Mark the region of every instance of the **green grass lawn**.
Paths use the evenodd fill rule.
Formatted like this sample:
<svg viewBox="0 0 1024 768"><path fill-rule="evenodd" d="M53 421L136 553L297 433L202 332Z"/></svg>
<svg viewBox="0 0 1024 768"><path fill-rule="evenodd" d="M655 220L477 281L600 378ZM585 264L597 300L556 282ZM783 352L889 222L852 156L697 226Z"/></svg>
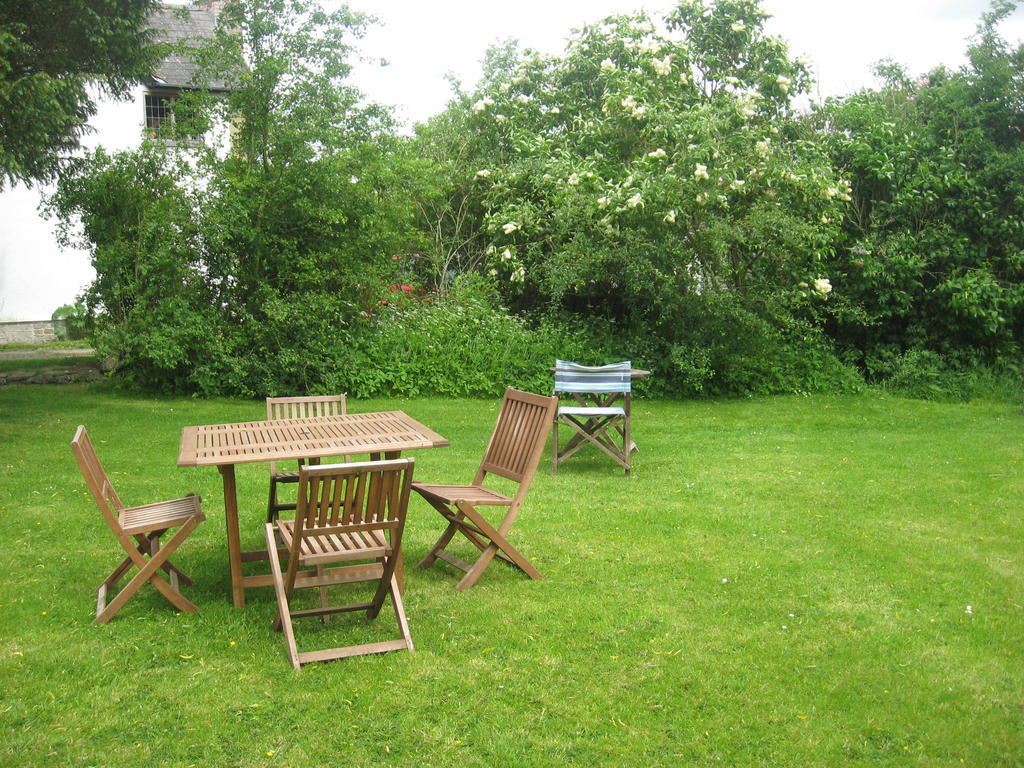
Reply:
<svg viewBox="0 0 1024 768"><path fill-rule="evenodd" d="M496 560L472 591L455 593L456 572L442 563L425 572L411 567L440 534L442 519L415 497L406 534L407 608L417 652L363 657L291 671L281 637L269 629L276 607L271 589L252 591L243 610L230 607L221 489L217 470L175 467L181 426L258 419L265 408L256 401L131 398L70 386L0 388L0 464L5 527L0 548L0 713L2 766L824 766L847 765L1007 766L1024 764L1024 441L1024 416L1014 405L948 405L868 395L705 402L636 402L633 430L640 448L631 479L598 454L581 454L552 477L547 455L511 539L546 577L534 582ZM174 559L197 580L186 592L201 612L180 616L148 586L107 626L91 626L95 587L121 556L85 489L68 445L78 423L85 423L125 503L136 504L197 491L208 517ZM452 447L414 452L418 480L467 483L482 453L498 402L425 400L350 402L350 411L401 408L450 439ZM326 647L395 636L389 607L373 625L357 614L298 625L300 647ZM260 545L267 467L247 464L238 469L244 546Z"/></svg>

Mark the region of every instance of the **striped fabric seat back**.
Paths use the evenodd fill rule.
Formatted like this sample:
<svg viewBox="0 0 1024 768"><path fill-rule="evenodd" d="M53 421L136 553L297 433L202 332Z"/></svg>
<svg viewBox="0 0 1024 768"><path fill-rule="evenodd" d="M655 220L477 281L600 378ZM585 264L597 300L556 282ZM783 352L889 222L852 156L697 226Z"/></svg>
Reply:
<svg viewBox="0 0 1024 768"><path fill-rule="evenodd" d="M572 362L556 360L554 392L607 393L631 391L631 361L624 361L602 366L585 366Z"/></svg>

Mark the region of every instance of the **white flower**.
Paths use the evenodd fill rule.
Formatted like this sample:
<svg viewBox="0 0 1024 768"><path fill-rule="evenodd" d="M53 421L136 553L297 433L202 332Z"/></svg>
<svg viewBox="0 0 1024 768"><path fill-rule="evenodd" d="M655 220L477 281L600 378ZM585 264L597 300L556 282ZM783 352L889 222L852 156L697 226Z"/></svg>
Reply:
<svg viewBox="0 0 1024 768"><path fill-rule="evenodd" d="M689 79L689 75L685 72L681 72L679 78L681 83L685 84L689 83L690 77Z"/></svg>
<svg viewBox="0 0 1024 768"><path fill-rule="evenodd" d="M604 208L608 205L609 199L606 195L601 197L597 198L597 203L600 208Z"/></svg>
<svg viewBox="0 0 1024 768"><path fill-rule="evenodd" d="M735 190L737 190L743 187L746 181L740 179L736 179L731 182L730 187Z"/></svg>
<svg viewBox="0 0 1024 768"><path fill-rule="evenodd" d="M638 193L626 200L626 205L632 209L644 205L641 193Z"/></svg>
<svg viewBox="0 0 1024 768"><path fill-rule="evenodd" d="M748 96L737 101L737 109L740 115L745 118L751 117L756 114L756 106L752 97Z"/></svg>
<svg viewBox="0 0 1024 768"><path fill-rule="evenodd" d="M485 110L488 106L494 103L490 98L483 98L475 102L472 106L472 110L476 112L481 112Z"/></svg>
<svg viewBox="0 0 1024 768"><path fill-rule="evenodd" d="M518 269L514 270L510 276L510 280L514 282L525 282L525 269L522 265Z"/></svg>
<svg viewBox="0 0 1024 768"><path fill-rule="evenodd" d="M731 24L730 29L735 32L741 32L746 29L745 24L743 20L739 20Z"/></svg>
<svg viewBox="0 0 1024 768"><path fill-rule="evenodd" d="M567 182L570 185L574 186L579 184L580 178L577 173L574 172L568 177Z"/></svg>
<svg viewBox="0 0 1024 768"><path fill-rule="evenodd" d="M967 605L965 611L966 614L971 615L973 614L973 608L971 605Z"/></svg>
<svg viewBox="0 0 1024 768"><path fill-rule="evenodd" d="M710 178L705 165L697 163L695 167L694 177L698 179L705 179L705 180Z"/></svg>
<svg viewBox="0 0 1024 768"><path fill-rule="evenodd" d="M552 107L550 110L550 114L560 114L560 108L556 106L557 107Z"/></svg>
<svg viewBox="0 0 1024 768"><path fill-rule="evenodd" d="M492 171L489 169L482 169L476 172L477 177L485 178L491 175Z"/></svg>
<svg viewBox="0 0 1024 768"><path fill-rule="evenodd" d="M490 268L492 269L488 270L488 275L492 277L496 277L498 273L497 274L497 270L494 268Z"/></svg>
<svg viewBox="0 0 1024 768"><path fill-rule="evenodd" d="M785 94L789 89L792 83L791 79L787 77L782 75L777 75L777 82L780 88Z"/></svg>
<svg viewBox="0 0 1024 768"><path fill-rule="evenodd" d="M529 103L532 99L531 95L520 93L517 97L518 101L524 104Z"/></svg>
<svg viewBox="0 0 1024 768"><path fill-rule="evenodd" d="M601 61L600 67L604 71L613 71L617 69L616 65L612 59L607 58Z"/></svg>
<svg viewBox="0 0 1024 768"><path fill-rule="evenodd" d="M499 90L502 94L506 93L510 90L510 86L508 83L504 83L499 86Z"/></svg>
<svg viewBox="0 0 1024 768"><path fill-rule="evenodd" d="M505 248L501 255L501 261L509 261L512 257L512 253L509 248Z"/></svg>
<svg viewBox="0 0 1024 768"><path fill-rule="evenodd" d="M825 295L832 291L832 286L828 278L818 278L813 281L813 288L818 294Z"/></svg>
<svg viewBox="0 0 1024 768"><path fill-rule="evenodd" d="M643 54L651 55L651 56L659 54L662 48L660 43L654 39L648 38L643 40L638 47L638 51Z"/></svg>
<svg viewBox="0 0 1024 768"><path fill-rule="evenodd" d="M507 117L503 114L498 113L494 115L496 122L501 123L503 123L507 121Z"/></svg>
<svg viewBox="0 0 1024 768"><path fill-rule="evenodd" d="M509 222L504 224L502 228L505 234L511 234L519 229L519 224L513 222Z"/></svg>
<svg viewBox="0 0 1024 768"><path fill-rule="evenodd" d="M355 184L359 182L359 178L357 176L353 175L352 175L349 180L351 184Z"/></svg>
<svg viewBox="0 0 1024 768"><path fill-rule="evenodd" d="M731 85L737 85L741 82L737 77L733 76L726 76L723 81Z"/></svg>
<svg viewBox="0 0 1024 768"><path fill-rule="evenodd" d="M667 212L663 218L663 221L667 223L675 223L676 219L676 212L674 209Z"/></svg>
<svg viewBox="0 0 1024 768"><path fill-rule="evenodd" d="M768 155L770 152L770 145L769 141L765 140L761 140L755 143L755 148L757 153L763 157Z"/></svg>
<svg viewBox="0 0 1024 768"><path fill-rule="evenodd" d="M648 153L648 157L655 159L659 159L663 158L667 156L667 154L663 148L659 148L655 150Z"/></svg>
<svg viewBox="0 0 1024 768"><path fill-rule="evenodd" d="M662 59L654 59L651 64L659 75L668 75L671 71L671 61L672 57L670 53Z"/></svg>
<svg viewBox="0 0 1024 768"><path fill-rule="evenodd" d="M644 106L638 104L634 96L632 95L628 95L622 99L621 98L620 104L625 108L631 112L633 117L640 117L645 113L646 109Z"/></svg>

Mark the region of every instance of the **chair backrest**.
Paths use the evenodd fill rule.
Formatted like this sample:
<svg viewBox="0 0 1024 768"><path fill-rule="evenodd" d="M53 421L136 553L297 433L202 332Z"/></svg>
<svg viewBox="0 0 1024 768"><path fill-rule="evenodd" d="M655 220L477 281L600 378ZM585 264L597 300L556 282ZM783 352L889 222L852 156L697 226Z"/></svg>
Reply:
<svg viewBox="0 0 1024 768"><path fill-rule="evenodd" d="M505 392L496 424L473 484L480 484L486 473L492 473L521 484L520 496L524 494L536 471L558 404L557 398L524 392L508 387Z"/></svg>
<svg viewBox="0 0 1024 768"><path fill-rule="evenodd" d="M326 416L342 415L346 413L346 394L318 396L280 397L266 397L267 420L306 418ZM277 472L276 462L269 462L270 475Z"/></svg>
<svg viewBox="0 0 1024 768"><path fill-rule="evenodd" d="M390 543L393 551L398 549L405 522L415 460L409 458L390 460L300 467L298 499L296 511L294 547L305 532L314 535L354 535L369 531L390 531Z"/></svg>
<svg viewBox="0 0 1024 768"><path fill-rule="evenodd" d="M572 362L556 360L554 392L600 393L631 392L631 360L600 366L585 366Z"/></svg>
<svg viewBox="0 0 1024 768"><path fill-rule="evenodd" d="M71 444L72 450L90 492L108 524L115 532L121 535L120 513L124 506L112 485L97 456L85 426L79 425Z"/></svg>

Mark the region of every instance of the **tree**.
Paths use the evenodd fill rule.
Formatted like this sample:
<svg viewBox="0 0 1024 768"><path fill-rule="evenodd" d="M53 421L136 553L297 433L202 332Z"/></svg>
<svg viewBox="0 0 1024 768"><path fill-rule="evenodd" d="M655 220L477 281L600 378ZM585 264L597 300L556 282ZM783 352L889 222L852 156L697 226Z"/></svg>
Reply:
<svg viewBox="0 0 1024 768"><path fill-rule="evenodd" d="M61 180L52 204L65 222L82 221L98 276L85 296L96 321L98 347L117 358L122 376L146 388L254 395L341 388L346 370L336 360L351 355L353 326L385 296L395 263L390 257L402 253L415 236L403 152L385 110L361 104L361 95L345 83L352 39L360 34L367 20L345 8L325 15L312 3L283 0L242 0L228 4L219 16L216 40L188 51L199 66L200 80L226 82L227 92L217 95L196 92L187 96L188 134L198 125L231 124L230 147L217 144L227 133L209 132L204 138L165 136L144 142L140 150L109 157L99 153Z"/></svg>
<svg viewBox="0 0 1024 768"><path fill-rule="evenodd" d="M668 362L681 391L776 389L781 353L812 360L803 339L820 350L819 316L828 288L822 266L838 230L848 191L820 146L792 114L789 100L809 84L805 66L789 57L784 42L764 34L764 15L753 0L684 1L662 21L640 14L615 16L579 31L561 56L545 56L508 45L490 51L482 81L473 93L459 95L448 123L473 141L474 151L451 184L474 189L484 213L486 271L500 282L507 303L519 313L568 313L567 324L608 328L620 340L619 355ZM744 359L742 372L730 362Z"/></svg>
<svg viewBox="0 0 1024 768"><path fill-rule="evenodd" d="M0 5L0 188L17 180L28 183L51 179L77 146L96 107L91 86L114 96L123 96L143 77L153 72L164 48L152 43L152 32L147 25L150 11L157 6L157 0L8 0Z"/></svg>
<svg viewBox="0 0 1024 768"><path fill-rule="evenodd" d="M968 48L968 64L954 72L939 67L916 81L894 63L879 67L884 86L832 101L818 115L835 164L851 178L853 203L844 222L846 246L838 250L831 268L860 312L839 319L832 332L873 376L886 377L909 350L928 350L955 364L1019 364L1024 324L1024 106L1024 46L1011 47L998 33L998 26L1018 3L996 0L984 15Z"/></svg>

